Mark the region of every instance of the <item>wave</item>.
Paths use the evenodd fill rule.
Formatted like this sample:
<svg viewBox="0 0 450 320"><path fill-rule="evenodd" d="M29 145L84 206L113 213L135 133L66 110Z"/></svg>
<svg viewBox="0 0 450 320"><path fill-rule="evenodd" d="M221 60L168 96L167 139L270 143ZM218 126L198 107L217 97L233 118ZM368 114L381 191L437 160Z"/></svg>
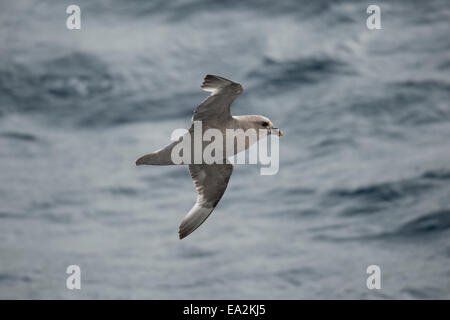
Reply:
<svg viewBox="0 0 450 320"><path fill-rule="evenodd" d="M271 94L275 92L279 93L280 90L290 90L301 85L314 84L320 81L327 80L331 75L344 74L348 74L352 72L349 65L342 61L328 57L309 57L291 61L277 61L266 57L259 68L248 73L247 77L255 81L260 80L259 85L251 89L260 92L265 92Z"/></svg>
<svg viewBox="0 0 450 320"><path fill-rule="evenodd" d="M246 10L272 16L277 15L295 14L297 18L306 18L318 15L325 12L335 4L327 0L320 0L312 2L308 1L288 0L289 1L276 2L268 0L254 0L244 1L234 0L218 1L196 0L190 0L186 1L182 0L168 2L163 0L145 2L138 0L130 2L138 2L138 5L124 5L118 0L111 9L119 13L127 13L135 17L145 17L149 15L166 15L168 19L175 21L180 21L191 18L192 15L197 15L205 12L242 11Z"/></svg>
<svg viewBox="0 0 450 320"><path fill-rule="evenodd" d="M53 125L72 125L84 127L96 127L111 126L130 122L147 121L184 117L188 119L192 116L193 109L201 99L201 92L195 93L176 92L172 95L163 96L157 92L143 92L134 88L132 83L128 83L122 75L113 72L106 63L94 55L79 52L75 52L47 61L40 66L19 64L4 65L0 70L0 117L12 113L30 114L51 121ZM16 134L9 134L11 138L21 138Z"/></svg>
<svg viewBox="0 0 450 320"><path fill-rule="evenodd" d="M10 112L23 113L41 113L64 121L64 117L73 118L81 109L86 108L99 96L111 94L113 86L112 76L108 71L107 66L94 56L78 52L46 61L38 65L19 64L15 63L4 66L0 69L0 107L3 114Z"/></svg>
<svg viewBox="0 0 450 320"><path fill-rule="evenodd" d="M422 234L427 234L440 232L445 230L450 229L450 209L444 209L442 210L434 211L424 215L416 218L410 221L405 223L398 228L389 235L393 236L416 236Z"/></svg>
<svg viewBox="0 0 450 320"><path fill-rule="evenodd" d="M379 96L370 96L356 98L350 105L351 111L366 118L371 118L372 121L376 120L379 124L383 122L392 122L397 124L410 125L420 125L450 120L450 108L449 104L444 102L450 100L450 86L446 81L436 80L408 80L389 83L384 84L382 90L383 94Z"/></svg>
<svg viewBox="0 0 450 320"><path fill-rule="evenodd" d="M324 231L327 233L321 233L313 237L317 240L333 242L343 242L354 241L358 242L365 241L391 241L396 240L401 241L406 240L417 241L424 240L426 235L430 239L450 229L450 209L442 209L425 213L415 218L402 223L398 226L390 230L378 232L359 234L348 236L337 236L333 235L325 228L317 228L312 231ZM341 234L343 234L338 226L333 225L328 228L333 232L337 231Z"/></svg>
<svg viewBox="0 0 450 320"><path fill-rule="evenodd" d="M330 191L328 195L332 197L352 199L364 201L364 203L368 203L391 202L407 196L417 196L424 192L429 191L433 185L420 179L414 178L406 180L394 182L390 182L365 186L354 189L337 189Z"/></svg>
<svg viewBox="0 0 450 320"><path fill-rule="evenodd" d="M344 205L344 208L340 209L339 214L346 217L359 216L364 216L386 212L386 210L393 210L408 203L422 199L442 186L443 180L450 180L450 172L444 169L436 169L427 171L417 176L407 179L377 184L371 184L353 189L334 189L327 193L322 203L328 206Z"/></svg>
<svg viewBox="0 0 450 320"><path fill-rule="evenodd" d="M450 170L442 169L438 170L432 170L425 172L422 176L422 178L427 179L447 180L450 180Z"/></svg>
<svg viewBox="0 0 450 320"><path fill-rule="evenodd" d="M39 138L35 135L27 133L8 131L10 132L4 132L0 133L0 137L8 139L17 140L28 142L35 142L39 141Z"/></svg>

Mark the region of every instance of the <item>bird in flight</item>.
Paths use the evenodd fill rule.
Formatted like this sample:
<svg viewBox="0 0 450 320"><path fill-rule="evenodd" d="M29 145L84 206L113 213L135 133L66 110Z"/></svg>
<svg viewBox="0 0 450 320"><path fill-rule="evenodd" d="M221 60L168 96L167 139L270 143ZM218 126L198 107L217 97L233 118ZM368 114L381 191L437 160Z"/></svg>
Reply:
<svg viewBox="0 0 450 320"><path fill-rule="evenodd" d="M214 75L207 75L204 79L201 88L212 93L195 109L192 119L193 124L184 136L161 149L141 157L136 161L136 165L164 165L187 164L196 189L198 193L196 203L183 219L179 228L179 238L183 239L197 229L210 215L222 197L226 189L233 170L233 165L226 159L248 148L255 142L244 138L245 143L239 146L234 143L236 137L232 137L233 146L231 151L227 147L227 130L241 130L237 137L247 130L252 129L257 132L256 141L267 134L274 134L283 135L282 131L275 128L270 120L264 116L256 115L232 116L230 106L237 96L243 92L243 88L239 83ZM185 162L179 163L173 159L174 148L184 141L194 141L196 137L196 123L201 123L201 135L210 129L214 129L225 137L222 142L225 152L219 161L212 163L203 161L199 163ZM207 147L205 141L201 141L202 151ZM191 156L194 151L194 142L190 146ZM187 151L183 148L183 153Z"/></svg>

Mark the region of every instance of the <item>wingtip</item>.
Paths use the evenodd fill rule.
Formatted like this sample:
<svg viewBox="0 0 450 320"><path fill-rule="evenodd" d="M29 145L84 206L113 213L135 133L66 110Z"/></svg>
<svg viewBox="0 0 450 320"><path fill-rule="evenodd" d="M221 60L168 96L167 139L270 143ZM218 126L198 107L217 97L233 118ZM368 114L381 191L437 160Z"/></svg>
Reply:
<svg viewBox="0 0 450 320"><path fill-rule="evenodd" d="M185 237L182 233L181 226L180 226L178 232L178 236L180 241L181 240Z"/></svg>
<svg viewBox="0 0 450 320"><path fill-rule="evenodd" d="M135 161L135 165L138 166L144 165L145 163L143 157L140 158Z"/></svg>
<svg viewBox="0 0 450 320"><path fill-rule="evenodd" d="M196 203L193 207L185 217L181 223L179 227L179 236L180 240L188 236L192 233L207 219L214 209L214 207L201 207Z"/></svg>
<svg viewBox="0 0 450 320"><path fill-rule="evenodd" d="M193 229L190 233L186 228L186 224L183 221L179 228L178 234L179 238L179 240L181 240L185 238L193 232L194 231Z"/></svg>
<svg viewBox="0 0 450 320"><path fill-rule="evenodd" d="M143 156L139 158L135 161L135 165L138 166L142 165L144 164L144 160L146 156Z"/></svg>
<svg viewBox="0 0 450 320"><path fill-rule="evenodd" d="M208 74L204 77L202 85L201 83L200 88L206 91L213 92L220 88L221 87L234 83L234 82L230 80L216 75Z"/></svg>

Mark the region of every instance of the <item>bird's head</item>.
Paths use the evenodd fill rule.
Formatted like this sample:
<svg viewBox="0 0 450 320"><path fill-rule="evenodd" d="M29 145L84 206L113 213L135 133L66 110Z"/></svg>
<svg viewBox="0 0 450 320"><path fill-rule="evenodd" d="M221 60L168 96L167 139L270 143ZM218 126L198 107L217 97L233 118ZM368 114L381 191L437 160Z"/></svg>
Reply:
<svg viewBox="0 0 450 320"><path fill-rule="evenodd" d="M283 136L283 131L274 126L270 119L266 117L257 115L252 115L254 116L247 116L249 117L247 120L251 125L252 128L258 131L261 130L267 130L267 134L276 134L280 136Z"/></svg>

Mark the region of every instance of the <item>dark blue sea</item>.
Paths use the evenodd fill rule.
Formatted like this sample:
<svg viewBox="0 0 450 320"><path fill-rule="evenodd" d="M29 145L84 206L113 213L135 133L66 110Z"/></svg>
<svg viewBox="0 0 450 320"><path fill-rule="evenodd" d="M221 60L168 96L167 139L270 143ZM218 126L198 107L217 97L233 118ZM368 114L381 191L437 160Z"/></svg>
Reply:
<svg viewBox="0 0 450 320"><path fill-rule="evenodd" d="M114 0L86 1L17 0L0 2L0 298L29 299L450 299L450 7L449 1L294 1ZM186 166L135 166L136 158L169 144L173 129L189 127L194 108L208 95L199 88L205 74L217 74L241 83L246 91L232 104L233 115L258 114L267 116L286 133L280 140L280 167L277 175L262 176L257 165L236 165L226 193L209 219L194 233L180 242L177 232L181 220L195 202L196 192ZM81 266L81 290L66 289L66 268L70 265ZM369 30L366 26L368 4L378 4L381 9L381 30ZM81 30L68 30L66 8L72 3L81 7ZM375 264L381 269L381 289L368 290L366 268Z"/></svg>

